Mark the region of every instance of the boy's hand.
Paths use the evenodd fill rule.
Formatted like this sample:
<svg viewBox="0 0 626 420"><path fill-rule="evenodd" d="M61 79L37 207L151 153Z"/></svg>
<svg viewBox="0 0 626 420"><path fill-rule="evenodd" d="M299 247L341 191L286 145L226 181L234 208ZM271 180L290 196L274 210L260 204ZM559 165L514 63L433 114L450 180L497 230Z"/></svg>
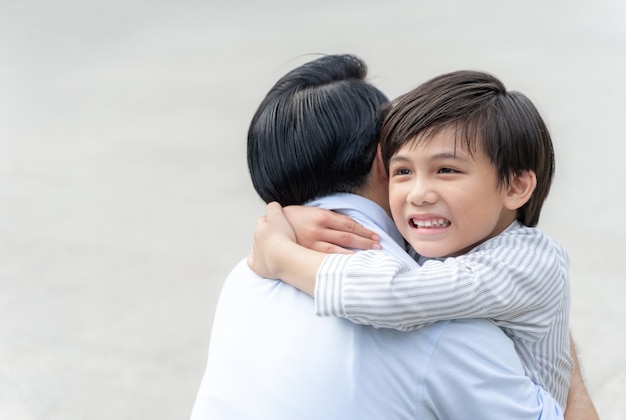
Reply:
<svg viewBox="0 0 626 420"><path fill-rule="evenodd" d="M267 205L267 214L259 219L254 230L254 241L252 251L247 260L249 267L257 274L263 277L270 278L279 278L280 259L288 254L285 253L289 246L296 244L296 236L291 226L284 215L280 204L273 202Z"/></svg>
<svg viewBox="0 0 626 420"><path fill-rule="evenodd" d="M324 253L337 253L344 254L353 253L350 249L380 249L379 236L359 224L349 217L329 210L314 207L298 206L288 206L283 209L283 213L287 218L294 232L297 243L307 248Z"/></svg>

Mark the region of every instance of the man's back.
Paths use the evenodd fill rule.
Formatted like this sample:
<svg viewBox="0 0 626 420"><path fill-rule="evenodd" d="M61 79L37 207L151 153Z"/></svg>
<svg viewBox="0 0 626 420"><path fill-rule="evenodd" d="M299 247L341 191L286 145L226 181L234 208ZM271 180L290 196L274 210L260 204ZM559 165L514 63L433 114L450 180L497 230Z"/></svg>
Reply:
<svg viewBox="0 0 626 420"><path fill-rule="evenodd" d="M346 320L315 317L311 297L283 283L257 277L242 260L234 269L224 285L216 314L212 335L207 373L202 387L205 392L196 404L205 405L212 415L201 418L235 419L254 418L299 419L313 418L336 419L359 418L358 413L367 412L373 414L382 409L381 414L395 410L401 413L413 412L415 393L415 379L410 373L413 369L405 365L397 355L417 352L409 335L390 330L378 330L353 324ZM414 417L394 416L389 418L410 418Z"/></svg>

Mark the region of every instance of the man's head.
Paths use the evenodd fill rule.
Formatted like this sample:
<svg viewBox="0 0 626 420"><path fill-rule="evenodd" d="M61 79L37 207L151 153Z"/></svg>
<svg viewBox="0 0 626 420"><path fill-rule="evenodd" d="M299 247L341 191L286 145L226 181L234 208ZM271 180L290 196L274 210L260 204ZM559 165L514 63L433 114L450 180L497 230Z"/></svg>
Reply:
<svg viewBox="0 0 626 420"><path fill-rule="evenodd" d="M453 127L455 132L455 144L466 149L470 153L481 152L485 154L495 169L499 188L507 188L520 176L529 173L536 175L536 186L530 197L516 212L516 219L529 227L537 224L542 206L548 194L554 174L554 152L549 132L537 109L527 97L517 92L508 92L501 82L489 74L473 71L458 71L436 77L395 100L386 112L381 132L381 147L383 160L388 171L389 160L405 145L419 146L428 143L441 131Z"/></svg>
<svg viewBox="0 0 626 420"><path fill-rule="evenodd" d="M253 117L248 135L248 165L254 187L265 202L277 201L282 205L302 204L319 197L338 192L355 192L365 182L373 163L380 133L380 109L388 100L382 92L364 81L367 71L366 65L357 57L350 55L332 55L322 57L292 70L278 81L268 93Z"/></svg>

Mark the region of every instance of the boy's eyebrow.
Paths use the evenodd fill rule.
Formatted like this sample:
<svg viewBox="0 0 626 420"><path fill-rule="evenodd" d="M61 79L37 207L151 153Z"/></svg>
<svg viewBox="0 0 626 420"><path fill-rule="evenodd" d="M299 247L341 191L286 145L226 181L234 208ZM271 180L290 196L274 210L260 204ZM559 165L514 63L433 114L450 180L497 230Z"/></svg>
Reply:
<svg viewBox="0 0 626 420"><path fill-rule="evenodd" d="M429 157L429 160L433 161L437 160L450 159L460 160L468 162L472 162L472 161L468 156L461 152L455 151L453 152L444 152L438 153Z"/></svg>
<svg viewBox="0 0 626 420"><path fill-rule="evenodd" d="M456 151L449 151L447 152L442 152L429 156L428 160L431 161L443 160L448 159L461 160L469 163L474 161L464 153ZM411 160L402 154L395 154L389 159L389 163L396 161L406 161Z"/></svg>
<svg viewBox="0 0 626 420"><path fill-rule="evenodd" d="M389 163L391 163L395 161L406 161L410 160L408 158L398 154L393 154L389 159Z"/></svg>

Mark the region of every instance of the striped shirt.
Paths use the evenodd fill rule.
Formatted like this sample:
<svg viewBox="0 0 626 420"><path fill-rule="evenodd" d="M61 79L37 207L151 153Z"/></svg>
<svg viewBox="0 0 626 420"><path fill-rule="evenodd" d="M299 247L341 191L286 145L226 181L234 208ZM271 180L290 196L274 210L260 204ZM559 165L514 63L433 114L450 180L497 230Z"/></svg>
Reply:
<svg viewBox="0 0 626 420"><path fill-rule="evenodd" d="M433 259L418 258L419 266L409 264L381 251L366 251L348 255L331 254L327 256L318 271L315 292L316 314L323 316L340 316L357 323L401 330L411 330L442 320L465 318L490 318L512 339L528 376L536 383L544 387L565 410L570 376L573 365L570 355L568 333L570 296L569 291L569 260L565 251L554 241L537 229L524 226L516 221L501 234L479 245L467 254L453 258Z"/></svg>

